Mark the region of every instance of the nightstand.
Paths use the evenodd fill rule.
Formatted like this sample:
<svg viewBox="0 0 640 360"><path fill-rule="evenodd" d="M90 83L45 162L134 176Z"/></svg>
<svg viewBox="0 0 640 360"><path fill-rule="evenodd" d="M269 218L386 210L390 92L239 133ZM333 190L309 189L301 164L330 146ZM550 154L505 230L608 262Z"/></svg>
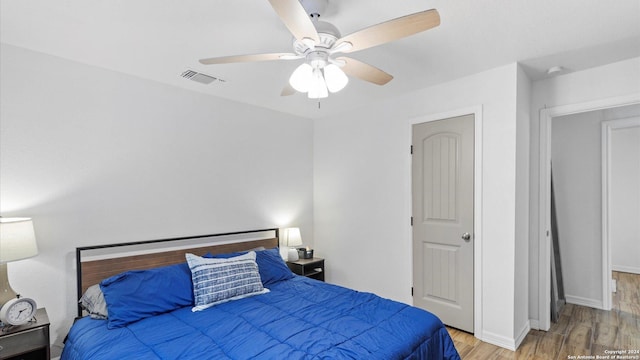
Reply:
<svg viewBox="0 0 640 360"><path fill-rule="evenodd" d="M298 275L304 276L322 281L325 281L325 276L324 259L315 257L308 259L300 259L296 261L287 262L288 267L292 270L292 272Z"/></svg>
<svg viewBox="0 0 640 360"><path fill-rule="evenodd" d="M6 328L0 328L0 360L50 360L50 344L49 327L50 323L45 308L39 308L35 316L36 321L27 323L23 325Z"/></svg>

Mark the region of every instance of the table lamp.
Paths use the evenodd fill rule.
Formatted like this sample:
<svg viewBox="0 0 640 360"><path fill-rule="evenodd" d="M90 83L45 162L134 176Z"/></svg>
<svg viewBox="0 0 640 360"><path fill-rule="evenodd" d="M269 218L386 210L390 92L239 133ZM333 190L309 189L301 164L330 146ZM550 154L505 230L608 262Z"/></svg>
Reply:
<svg viewBox="0 0 640 360"><path fill-rule="evenodd" d="M299 228L295 227L286 229L285 236L286 245L289 247L288 254L288 261L295 261L299 260L299 257L296 246L302 245L302 241Z"/></svg>
<svg viewBox="0 0 640 360"><path fill-rule="evenodd" d="M16 298L17 294L11 287L9 283L7 271L7 263L14 261L26 259L37 255L38 252L32 220L29 218L0 218L0 308L9 300Z"/></svg>

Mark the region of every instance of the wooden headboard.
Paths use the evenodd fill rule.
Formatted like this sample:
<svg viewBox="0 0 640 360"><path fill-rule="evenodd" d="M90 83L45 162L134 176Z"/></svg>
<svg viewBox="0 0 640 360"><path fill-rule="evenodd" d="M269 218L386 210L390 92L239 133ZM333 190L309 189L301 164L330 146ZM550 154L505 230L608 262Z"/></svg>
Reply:
<svg viewBox="0 0 640 360"><path fill-rule="evenodd" d="M268 229L252 230L215 234L133 242L81 247L76 248L77 294L78 300L87 288L111 276L130 270L141 270L185 262L185 254L190 253L201 256L207 253L217 254L250 250L260 247L269 248L279 247L279 230L275 228ZM78 316L82 316L82 309L78 306Z"/></svg>

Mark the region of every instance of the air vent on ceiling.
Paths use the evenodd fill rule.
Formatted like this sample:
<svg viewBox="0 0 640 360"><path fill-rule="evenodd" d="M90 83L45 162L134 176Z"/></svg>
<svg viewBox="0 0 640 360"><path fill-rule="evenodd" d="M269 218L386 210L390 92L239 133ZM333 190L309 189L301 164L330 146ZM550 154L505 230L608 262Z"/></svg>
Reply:
<svg viewBox="0 0 640 360"><path fill-rule="evenodd" d="M225 80L215 77L189 69L184 71L181 75L181 77L197 82L204 84L209 84L215 81L224 82L225 82Z"/></svg>

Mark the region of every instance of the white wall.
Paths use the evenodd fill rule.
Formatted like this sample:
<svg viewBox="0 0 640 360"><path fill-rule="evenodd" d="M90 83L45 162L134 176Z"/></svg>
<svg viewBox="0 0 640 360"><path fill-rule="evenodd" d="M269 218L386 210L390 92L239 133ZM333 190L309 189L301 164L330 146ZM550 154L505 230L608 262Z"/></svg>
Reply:
<svg viewBox="0 0 640 360"><path fill-rule="evenodd" d="M544 80L534 82L532 89L531 114L530 183L529 261L530 265L529 278L529 310L530 318L536 322L540 321L539 306L539 253L538 249L540 240L539 195L540 113L542 109L578 104L591 103L608 99L640 94L640 58L632 59Z"/></svg>
<svg viewBox="0 0 640 360"><path fill-rule="evenodd" d="M552 153L553 179L564 289L567 302L577 304L602 307L602 226L601 127L602 115L601 111L597 111L557 117L552 120Z"/></svg>
<svg viewBox="0 0 640 360"><path fill-rule="evenodd" d="M516 157L516 196L515 219L515 256L514 301L514 333L518 344L522 341L530 329L529 317L528 313L529 269L528 251L529 215L529 155L531 82L522 69L519 66L517 77L517 100Z"/></svg>
<svg viewBox="0 0 640 360"><path fill-rule="evenodd" d="M453 112L462 109L482 107L482 135L482 233L475 236L482 238L482 333L477 335L486 340L506 346L514 346L514 312L523 311L522 318L526 318L526 306L514 307L516 207L516 103L518 65L512 64L451 82L413 92L333 117L321 119L314 123L314 207L316 251L327 258L327 280L360 290L372 292L411 304L411 228L409 224L411 213L410 164L411 122L421 117Z"/></svg>
<svg viewBox="0 0 640 360"><path fill-rule="evenodd" d="M609 212L610 226L610 241L612 253L612 266L613 270L640 274L640 127L612 129L610 142L611 146L611 176L610 183L611 195Z"/></svg>
<svg viewBox="0 0 640 360"><path fill-rule="evenodd" d="M9 264L9 276L13 288L47 308L52 324L52 342L61 343L76 313L75 292L74 248L80 246L292 225L300 226L305 243L313 244L312 188L313 184L313 128L312 121L224 100L6 45L1 45L0 134L0 209L3 216L33 216L39 248L38 257Z"/></svg>

